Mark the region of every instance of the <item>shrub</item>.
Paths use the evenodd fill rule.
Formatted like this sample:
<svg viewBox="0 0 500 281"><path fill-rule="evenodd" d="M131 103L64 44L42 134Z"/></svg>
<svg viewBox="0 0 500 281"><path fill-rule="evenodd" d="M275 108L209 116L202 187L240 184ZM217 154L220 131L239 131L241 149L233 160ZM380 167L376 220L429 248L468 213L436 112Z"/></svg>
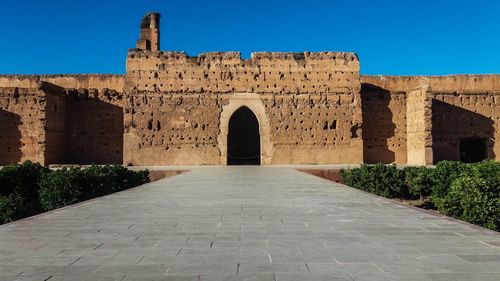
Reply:
<svg viewBox="0 0 500 281"><path fill-rule="evenodd" d="M471 176L465 175L454 180L451 186L450 191L445 198L440 210L443 214L454 217L476 224L495 230L500 230L500 197L498 193L495 194L491 192L492 187L487 181L477 176Z"/></svg>
<svg viewBox="0 0 500 281"><path fill-rule="evenodd" d="M484 161L479 163L467 164L450 161L444 161L437 164L436 168L414 167L406 168L402 171L397 170L395 166L385 166L381 164L373 165L362 165L359 169L341 170L342 179L348 185L383 196L389 197L404 196L405 187L402 179L406 180L408 191L411 195L421 197L431 195L432 202L441 213L495 230L500 231L500 163L493 161Z"/></svg>
<svg viewBox="0 0 500 281"><path fill-rule="evenodd" d="M37 163L33 163L30 161L26 161L21 164L14 164L8 165L0 169L0 194L5 195L15 192L17 192L24 197L32 199L36 198L38 186L38 182L42 174L47 173L49 170Z"/></svg>
<svg viewBox="0 0 500 281"><path fill-rule="evenodd" d="M83 170L87 178L89 187L86 191L86 194L91 197L94 197L119 191L123 190L149 182L149 172L145 170L141 171L132 171L120 165L110 165L108 166L92 166Z"/></svg>
<svg viewBox="0 0 500 281"><path fill-rule="evenodd" d="M38 183L42 175L49 172L49 170L37 163L33 163L30 161L25 161L24 163L7 165L0 170L0 195L2 198L0 201L0 220L3 222L9 221L28 216L38 213L42 210L39 202L38 191L39 188Z"/></svg>
<svg viewBox="0 0 500 281"><path fill-rule="evenodd" d="M484 179L486 183L490 188L490 192L499 194L500 190L500 163L492 160L487 160L477 163L471 164L467 164L467 170L472 176Z"/></svg>
<svg viewBox="0 0 500 281"><path fill-rule="evenodd" d="M141 171L132 171L120 165L109 165L105 166L93 166L83 169L79 168L61 169L44 175L40 181L40 200L42 205L45 210L50 210L63 207L71 204L116 192L149 182L149 173L147 170Z"/></svg>
<svg viewBox="0 0 500 281"><path fill-rule="evenodd" d="M436 183L434 169L423 167L409 167L404 169L406 183L408 187L408 191L410 195L414 196L418 196L421 200L425 197L430 196L432 192L432 190Z"/></svg>
<svg viewBox="0 0 500 281"><path fill-rule="evenodd" d="M84 176L86 181L86 187L82 189L82 196L81 200L89 199L92 198L108 194L119 190L120 183L117 182L118 176L116 172L116 166L92 166L82 170L82 176Z"/></svg>
<svg viewBox="0 0 500 281"><path fill-rule="evenodd" d="M85 186L88 181L87 180L83 172L78 168L62 169L53 171L42 176L40 183L40 202L45 211L63 207L77 202L82 200Z"/></svg>
<svg viewBox="0 0 500 281"><path fill-rule="evenodd" d="M404 172L400 170L394 165L390 165L388 166L383 164L367 165L363 164L360 168L356 168L347 170L342 169L340 172L342 179L347 185L363 190L382 196L392 198L404 195L405 191L404 178Z"/></svg>
<svg viewBox="0 0 500 281"><path fill-rule="evenodd" d="M148 170L140 171L131 171L120 165L94 166L87 168L68 168L52 171L38 164L27 161L20 165L16 164L8 165L0 170L0 224L39 213L45 210L50 210L62 207L78 202L126 189L149 182L149 174Z"/></svg>
<svg viewBox="0 0 500 281"><path fill-rule="evenodd" d="M439 211L443 214L457 218L495 230L500 230L500 163L493 161L484 161L479 163L469 164L461 164L460 169L453 169L454 173L449 177L453 179L444 196L432 200L439 202L437 205ZM457 177L457 170L461 172Z"/></svg>
<svg viewBox="0 0 500 281"><path fill-rule="evenodd" d="M11 193L10 195L6 196L0 196L0 224L6 223L16 219L19 215L20 212L21 214L21 209L23 205L23 198L19 196L19 195L15 193Z"/></svg>
<svg viewBox="0 0 500 281"><path fill-rule="evenodd" d="M454 180L461 176L461 174L467 171L468 167L467 165L460 162L454 161L442 161L438 163L433 171L434 185L431 192L432 196L432 201L435 206L439 209L443 207L444 201Z"/></svg>
<svg viewBox="0 0 500 281"><path fill-rule="evenodd" d="M145 170L133 171L126 169L127 173L126 179L126 187L129 188L144 184L150 182L149 174L149 170Z"/></svg>

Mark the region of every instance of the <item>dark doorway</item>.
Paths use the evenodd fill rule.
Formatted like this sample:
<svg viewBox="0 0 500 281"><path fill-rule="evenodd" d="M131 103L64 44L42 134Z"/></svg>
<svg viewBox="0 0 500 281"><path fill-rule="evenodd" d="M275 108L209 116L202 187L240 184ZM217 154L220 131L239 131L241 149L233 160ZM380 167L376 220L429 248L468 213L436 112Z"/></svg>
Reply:
<svg viewBox="0 0 500 281"><path fill-rule="evenodd" d="M259 125L258 120L253 112L248 107L241 107L233 113L229 121L229 127L227 143L228 149L227 165L260 165L260 142Z"/></svg>
<svg viewBox="0 0 500 281"><path fill-rule="evenodd" d="M477 138L473 138L469 139L465 139L460 142L460 161L467 163L473 163L482 161L487 159L486 150L486 144L485 140Z"/></svg>

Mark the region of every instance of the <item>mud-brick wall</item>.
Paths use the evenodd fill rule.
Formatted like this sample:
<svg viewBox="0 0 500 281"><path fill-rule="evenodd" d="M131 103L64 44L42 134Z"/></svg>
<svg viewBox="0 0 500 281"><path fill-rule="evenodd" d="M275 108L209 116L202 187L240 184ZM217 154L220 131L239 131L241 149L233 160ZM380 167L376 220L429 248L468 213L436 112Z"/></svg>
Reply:
<svg viewBox="0 0 500 281"><path fill-rule="evenodd" d="M367 83L392 91L408 91L421 86L428 86L435 91L474 91L478 90L491 91L500 90L500 75L458 75L436 76L373 76L365 75L361 76L362 83Z"/></svg>
<svg viewBox="0 0 500 281"><path fill-rule="evenodd" d="M94 89L67 89L65 124L66 122L65 135L65 154L64 163L75 164L121 164L123 160L123 97L122 93L105 88L100 90Z"/></svg>
<svg viewBox="0 0 500 281"><path fill-rule="evenodd" d="M66 94L64 88L59 87L48 83L42 82L42 87L44 90L46 101L44 110L45 116L45 150L44 152L45 164L51 164L64 163L65 159L66 145L65 141L66 119L65 121L66 113Z"/></svg>
<svg viewBox="0 0 500 281"><path fill-rule="evenodd" d="M364 147L363 151L365 163L406 163L407 156L406 145L406 93L402 92L393 92L367 84L363 84L361 93L362 103L363 125L363 143Z"/></svg>
<svg viewBox="0 0 500 281"><path fill-rule="evenodd" d="M227 133L220 128L226 128L232 113L240 106L249 106L257 116L261 130L261 150L264 164L301 163L358 163L362 161L362 117L360 103L359 62L356 54L331 52L319 53L253 53L250 60L242 60L239 53L208 53L192 58L183 53L132 50L128 56L125 83L126 106L124 119L125 127L125 162L137 165L188 165L225 164L224 156L227 149L223 143ZM241 94L250 94L245 98L241 98Z"/></svg>
<svg viewBox="0 0 500 281"><path fill-rule="evenodd" d="M297 95L261 95L269 121L270 129L270 141L273 146L271 164L317 164L340 163L357 163L362 160L362 146L361 121L359 109L360 105L359 96L347 93L337 93L314 95L301 94Z"/></svg>
<svg viewBox="0 0 500 281"><path fill-rule="evenodd" d="M78 89L82 88L89 89L95 89L100 90L107 89L111 89L122 92L124 85L124 75L89 74L71 74L67 75L0 75L0 87L36 88L42 82L58 86L62 88L72 89L70 88Z"/></svg>
<svg viewBox="0 0 500 281"><path fill-rule="evenodd" d="M250 60L241 59L240 53L208 53L193 57L189 57L185 53L167 52L158 52L131 50L127 58L127 70L125 86L127 90L174 92L179 93L229 93L240 92L263 93L308 93L315 94L337 92L335 91L359 93L359 62L357 56L353 53L330 52L316 53L253 53Z"/></svg>
<svg viewBox="0 0 500 281"><path fill-rule="evenodd" d="M216 142L219 132L219 120L221 109L225 101L222 96L202 94L173 94L142 91L129 96L128 105L125 109L125 164L146 165L213 165L220 164L220 152Z"/></svg>
<svg viewBox="0 0 500 281"><path fill-rule="evenodd" d="M220 126L229 122L222 118L222 111L236 99L233 94L172 94L152 92L138 92L128 97L130 106L125 108L125 163L137 165L217 165L225 163L221 156L225 154L226 146L221 146L220 139L228 136L221 136ZM264 116L255 111L260 124L262 152L270 151L268 164L284 164L359 163L362 159L362 148L360 119L358 115L359 101L349 94L312 95L285 95L253 94L258 98L249 103L241 103L236 108L246 105L254 110L256 104L262 105Z"/></svg>
<svg viewBox="0 0 500 281"><path fill-rule="evenodd" d="M432 136L431 132L432 124L432 99L431 94L426 87L421 87L407 92L406 106L407 126L407 164L414 165L427 165L433 163L432 152Z"/></svg>
<svg viewBox="0 0 500 281"><path fill-rule="evenodd" d="M92 164L123 163L123 91L124 77L116 75L0 75L0 129L2 133L0 137L1 146L0 157L0 164L30 160L46 164ZM71 87L81 87L76 90Z"/></svg>
<svg viewBox="0 0 500 281"><path fill-rule="evenodd" d="M44 164L45 138L45 112L46 98L44 92L39 88L0 88L0 165L21 162L27 160Z"/></svg>
<svg viewBox="0 0 500 281"><path fill-rule="evenodd" d="M67 90L61 87L41 81L38 88L0 88L0 164L16 163L29 160L47 165L52 164L109 164L114 163L121 164L123 160L123 111L122 107L123 95L117 91L105 89L100 91L93 89Z"/></svg>
<svg viewBox="0 0 500 281"><path fill-rule="evenodd" d="M487 147L487 154L488 158L500 160L500 144L498 140L500 139L500 92L490 91L467 91L459 92L433 92L432 111L432 131L434 162L445 160L460 160L460 144L461 140L469 138L479 138L485 140Z"/></svg>

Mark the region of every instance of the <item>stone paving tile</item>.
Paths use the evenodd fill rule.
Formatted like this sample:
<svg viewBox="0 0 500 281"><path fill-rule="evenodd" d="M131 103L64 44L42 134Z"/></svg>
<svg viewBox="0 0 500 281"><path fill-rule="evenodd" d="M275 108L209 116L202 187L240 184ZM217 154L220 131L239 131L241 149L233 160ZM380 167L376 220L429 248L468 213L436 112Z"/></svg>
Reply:
<svg viewBox="0 0 500 281"><path fill-rule="evenodd" d="M243 263L238 266L237 272L246 274L265 273L302 273L304 274L309 272L308 268L307 268L306 264L300 263L279 263L281 264L276 263L270 264L272 263L261 263L263 264L255 263Z"/></svg>
<svg viewBox="0 0 500 281"><path fill-rule="evenodd" d="M197 275L206 274L217 274L223 272L227 273L236 274L238 265L230 263L213 263L211 264L203 264L199 265L193 264L175 264L169 267L166 273L169 275L184 275L199 274Z"/></svg>
<svg viewBox="0 0 500 281"><path fill-rule="evenodd" d="M350 272L348 274L351 280L360 281L430 281L434 280L431 277L424 274L415 273L401 272L394 273L390 272L368 273Z"/></svg>
<svg viewBox="0 0 500 281"><path fill-rule="evenodd" d="M30 266L23 271L19 276L24 277L32 277L32 278L40 276L76 276L85 275L90 272L94 272L99 269L99 266Z"/></svg>
<svg viewBox="0 0 500 281"><path fill-rule="evenodd" d="M500 262L500 255L458 255L458 257L462 258L470 262Z"/></svg>
<svg viewBox="0 0 500 281"><path fill-rule="evenodd" d="M434 274L426 274L426 277L433 281L473 281L471 280L478 281L496 281L500 280L500 274L496 273L454 273L450 274L442 273L438 273Z"/></svg>
<svg viewBox="0 0 500 281"><path fill-rule="evenodd" d="M0 268L0 277L2 277L2 279L6 279L3 277L12 276L16 276L20 274L30 267L29 266L11 265L2 265Z"/></svg>
<svg viewBox="0 0 500 281"><path fill-rule="evenodd" d="M368 281L387 280L422 281L500 280L500 234L407 207L351 188L287 168L257 167L200 167L188 173L35 217L9 224L0 227L0 280L100 280L104 281L155 280L341 280Z"/></svg>
<svg viewBox="0 0 500 281"><path fill-rule="evenodd" d="M345 273L339 272L335 273L329 274L298 274L280 273L276 274L276 281L306 281L304 280L311 281L351 281L353 280L350 276Z"/></svg>

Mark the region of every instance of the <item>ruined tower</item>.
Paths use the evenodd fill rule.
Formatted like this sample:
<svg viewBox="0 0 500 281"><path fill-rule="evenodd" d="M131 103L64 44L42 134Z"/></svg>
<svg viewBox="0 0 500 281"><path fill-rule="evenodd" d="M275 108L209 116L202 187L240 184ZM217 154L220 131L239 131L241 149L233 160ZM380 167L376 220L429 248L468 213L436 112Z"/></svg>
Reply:
<svg viewBox="0 0 500 281"><path fill-rule="evenodd" d="M137 49L153 51L159 51L160 47L160 32L159 28L160 22L160 14L152 12L147 14L142 18L140 26L140 37L137 42Z"/></svg>

